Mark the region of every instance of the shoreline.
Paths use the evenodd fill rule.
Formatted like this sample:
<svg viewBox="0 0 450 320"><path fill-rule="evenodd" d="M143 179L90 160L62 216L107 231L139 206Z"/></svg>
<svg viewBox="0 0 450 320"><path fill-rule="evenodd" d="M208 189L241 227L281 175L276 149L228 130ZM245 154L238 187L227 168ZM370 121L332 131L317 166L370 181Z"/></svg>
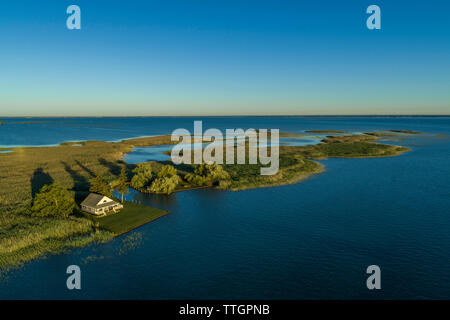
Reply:
<svg viewBox="0 0 450 320"><path fill-rule="evenodd" d="M172 142L169 135L126 139L116 142L109 142L92 140L64 142L56 146L9 148L12 152L0 154L0 172L13 173L4 175L0 181L0 209L3 218L0 222L0 231L6 235L0 244L0 254L8 255L4 262L11 266L39 258L49 253L59 252L86 244L104 242L156 220L145 215L142 210L133 209L133 202L128 205L135 216L128 216L128 222L118 215L116 219L106 217L98 219L99 224L112 220L118 229L131 227L123 232L100 231L97 224L91 224L93 219L83 218L66 219L40 218L30 216L29 211L34 192L38 191L45 184L56 182L67 188L78 202L89 192L89 179L95 176L105 174L112 178L117 177L122 167L133 167L120 159L137 147L145 147L177 144ZM378 137L363 135L326 136L318 144L301 146L280 146L280 165L279 172L272 176L260 176L260 165L224 165L223 169L229 173L230 184L212 187L217 189L234 192L255 189L290 185L304 181L314 175L325 172L325 164L315 161L330 158L365 158L397 156L411 150L410 148L377 143ZM211 186L199 186L175 190L177 192L210 188ZM27 233L19 232L11 226L22 225L27 229ZM154 209L159 210L146 205L149 212ZM55 238L59 239L53 243L48 241ZM159 168L164 164L158 162Z"/></svg>

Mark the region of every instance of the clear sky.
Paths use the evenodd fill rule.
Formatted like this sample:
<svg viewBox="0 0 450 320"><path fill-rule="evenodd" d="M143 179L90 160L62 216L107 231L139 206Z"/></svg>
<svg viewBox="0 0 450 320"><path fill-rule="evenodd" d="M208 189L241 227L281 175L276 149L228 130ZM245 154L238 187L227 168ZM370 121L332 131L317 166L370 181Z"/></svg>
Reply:
<svg viewBox="0 0 450 320"><path fill-rule="evenodd" d="M413 0L323 1L167 0L154 1L36 0L32 1L10 0L0 2L0 116L67 116L90 115L100 116L143 115L334 114L450 114L450 1ZM82 30L66 29L66 8L72 4L80 5ZM369 30L366 26L366 7L376 3L381 9L381 30Z"/></svg>

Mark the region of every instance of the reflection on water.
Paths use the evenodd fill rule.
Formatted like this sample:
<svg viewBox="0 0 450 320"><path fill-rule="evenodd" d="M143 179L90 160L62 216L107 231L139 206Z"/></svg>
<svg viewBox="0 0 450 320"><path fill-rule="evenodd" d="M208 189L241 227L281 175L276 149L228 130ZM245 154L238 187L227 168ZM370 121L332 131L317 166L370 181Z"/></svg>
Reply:
<svg viewBox="0 0 450 320"><path fill-rule="evenodd" d="M135 202L146 205L168 210L178 206L176 193L168 195L156 194L146 194L130 189L130 194L127 196L127 200Z"/></svg>

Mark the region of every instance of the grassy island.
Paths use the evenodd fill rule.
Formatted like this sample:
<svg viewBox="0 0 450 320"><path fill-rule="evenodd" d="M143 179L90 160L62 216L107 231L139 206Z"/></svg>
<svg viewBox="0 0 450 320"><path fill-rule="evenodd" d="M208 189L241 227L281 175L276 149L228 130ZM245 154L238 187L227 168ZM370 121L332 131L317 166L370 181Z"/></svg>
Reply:
<svg viewBox="0 0 450 320"><path fill-rule="evenodd" d="M7 148L13 152L0 153L0 269L18 265L49 253L55 253L97 242L105 242L116 236L166 214L166 211L126 202L125 208L119 214L98 218L79 214L66 217L36 217L31 214L32 201L43 187L56 182L69 192L78 204L89 192L91 179L102 176L109 181L117 178L125 168L130 173L138 172L149 179L141 183L144 188L146 182L153 180L150 190L165 191L164 183L173 184L169 192L187 190L203 187L214 187L227 190L238 190L283 185L295 183L324 170L322 165L314 160L332 157L343 157L354 158L395 156L407 151L407 148L377 143L378 137L372 134L328 136L320 144L307 146L281 146L279 159L280 167L277 174L270 176L260 176L261 164L243 165L225 165L212 168L192 165L183 165L173 166L169 163L151 162L151 172L142 167L127 164L120 159L135 147L151 146L173 144L168 135L163 136L133 139L116 142L88 141L63 143L55 147L33 147Z"/></svg>
<svg viewBox="0 0 450 320"><path fill-rule="evenodd" d="M335 134L344 133L348 133L348 131L332 130L307 130L306 133L310 133L325 134Z"/></svg>
<svg viewBox="0 0 450 320"><path fill-rule="evenodd" d="M373 142L379 138L373 136L365 135L349 135L345 136L331 136L327 137L320 143L316 145L302 146L280 146L280 169L278 173L272 176L262 176L258 174L260 165L248 165L244 166L234 165L224 165L224 169L230 173L232 181L228 189L233 190L241 190L251 188L285 185L295 183L305 179L311 175L319 173L323 171L323 166L319 163L312 160L326 159L330 157L349 158L384 157L391 156L396 156L410 149L398 146L387 145Z"/></svg>
<svg viewBox="0 0 450 320"><path fill-rule="evenodd" d="M370 135L371 135L379 137L401 137L407 135L414 135L421 134L421 132L414 131L410 130L386 130L388 131L380 132L367 132L363 134Z"/></svg>
<svg viewBox="0 0 450 320"><path fill-rule="evenodd" d="M397 133L410 134L420 134L421 132L410 130L389 130L389 131Z"/></svg>

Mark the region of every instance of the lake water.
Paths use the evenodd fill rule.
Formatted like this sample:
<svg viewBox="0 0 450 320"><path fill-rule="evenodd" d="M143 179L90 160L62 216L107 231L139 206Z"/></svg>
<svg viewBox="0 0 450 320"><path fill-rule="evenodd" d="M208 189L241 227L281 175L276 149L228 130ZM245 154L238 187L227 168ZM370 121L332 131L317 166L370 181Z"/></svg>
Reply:
<svg viewBox="0 0 450 320"><path fill-rule="evenodd" d="M450 118L278 117L237 117L179 118L152 118L0 119L7 124L0 125L0 145L4 147L23 145L53 145L65 141L98 140L115 141L132 137L167 134L178 128L193 130L193 120L203 120L203 128L278 128L282 131L299 132L306 130L344 130L362 132L378 129L416 130L427 133L391 143L412 147L412 151L397 157L360 159L330 159L322 161L327 171L294 185L234 192L203 189L178 193L168 196L144 195L133 191L127 199L170 210L170 214L103 245L97 245L33 261L0 282L0 298L151 299L197 299L204 298L239 299L363 299L450 298L450 139ZM71 264L80 265L82 272L82 291L66 290L66 267ZM373 264L381 266L382 290L370 292L366 287L366 267ZM139 234L143 238L137 248L123 251L123 240L131 234ZM144 150L143 158L149 158L148 150ZM21 124L26 121L46 123Z"/></svg>

